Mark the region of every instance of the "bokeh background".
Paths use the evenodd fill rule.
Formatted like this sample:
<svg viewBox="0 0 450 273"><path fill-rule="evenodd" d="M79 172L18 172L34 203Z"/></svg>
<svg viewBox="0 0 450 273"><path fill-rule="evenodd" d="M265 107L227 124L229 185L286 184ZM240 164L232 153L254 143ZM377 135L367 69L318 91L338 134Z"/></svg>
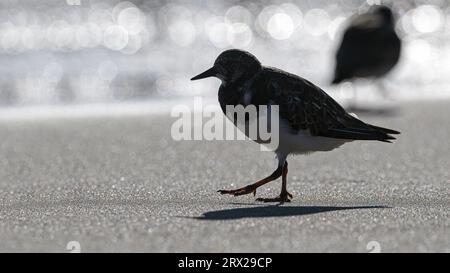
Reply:
<svg viewBox="0 0 450 273"><path fill-rule="evenodd" d="M346 83L336 87L329 86L334 66L334 54L348 18L354 14L366 11L372 4L389 3L397 14L396 28L404 43L401 61L394 71L385 79L387 87L397 100L421 99L450 97L450 4L447 0L367 1L346 0L260 1L121 1L89 0L4 0L0 4L0 111L17 107L30 109L37 106L41 107L130 103L187 98L194 96L215 97L218 84L215 80L189 82L190 78L209 67L220 52L228 48L240 48L252 52L265 64L278 67L303 76L318 84L339 100L351 96L352 83ZM365 88L372 88L369 83Z"/></svg>

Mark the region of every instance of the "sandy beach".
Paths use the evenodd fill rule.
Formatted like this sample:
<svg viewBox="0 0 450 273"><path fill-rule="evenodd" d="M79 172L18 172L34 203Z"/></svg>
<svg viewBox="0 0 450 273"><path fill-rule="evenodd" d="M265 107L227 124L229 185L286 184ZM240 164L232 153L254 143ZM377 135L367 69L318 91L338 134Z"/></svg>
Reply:
<svg viewBox="0 0 450 273"><path fill-rule="evenodd" d="M146 115L134 117L88 118L0 122L0 251L26 252L30 251L67 252L66 245L71 241L79 241L82 252L108 251L179 252L279 252L366 252L370 241L378 242L381 252L430 251L450 252L450 100L439 102L411 102L399 105L399 110L393 113L360 116L366 121L403 132L394 144L371 142L353 142L331 152L289 158L288 190L295 196L291 203L280 206L256 203L254 196L231 197L218 195L217 190L239 187L265 177L275 169L276 161L272 152L260 152L258 144L245 141L172 141L170 127L174 119L167 115ZM282 181L278 180L258 190L256 197L273 197L279 193Z"/></svg>

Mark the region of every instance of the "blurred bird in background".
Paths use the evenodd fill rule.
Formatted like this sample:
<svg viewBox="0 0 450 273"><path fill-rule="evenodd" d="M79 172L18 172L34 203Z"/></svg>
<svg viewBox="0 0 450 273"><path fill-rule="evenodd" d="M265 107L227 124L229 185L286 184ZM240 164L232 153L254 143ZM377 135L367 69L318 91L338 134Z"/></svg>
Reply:
<svg viewBox="0 0 450 273"><path fill-rule="evenodd" d="M386 6L375 6L366 13L357 16L353 18L344 33L342 41L336 53L336 65L334 75L333 84L337 84L347 80L352 80L356 78L372 78L379 79L392 70L399 60L401 51L401 41L395 30L395 19L392 10ZM379 90L384 98L388 97L386 91L380 80L378 82L379 86ZM353 97L356 101L356 92Z"/></svg>

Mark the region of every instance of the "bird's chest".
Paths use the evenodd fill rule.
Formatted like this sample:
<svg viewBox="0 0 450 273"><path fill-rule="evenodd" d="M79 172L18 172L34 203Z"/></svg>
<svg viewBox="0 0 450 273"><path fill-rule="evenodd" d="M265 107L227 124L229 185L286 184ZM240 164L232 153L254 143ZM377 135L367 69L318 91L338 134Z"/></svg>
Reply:
<svg viewBox="0 0 450 273"><path fill-rule="evenodd" d="M224 113L226 113L226 110L227 106L236 107L237 105L241 105L246 106L248 103L245 102L245 94L246 90L244 86L235 87L231 86L230 87L224 86L219 87L219 92L218 97L221 108Z"/></svg>

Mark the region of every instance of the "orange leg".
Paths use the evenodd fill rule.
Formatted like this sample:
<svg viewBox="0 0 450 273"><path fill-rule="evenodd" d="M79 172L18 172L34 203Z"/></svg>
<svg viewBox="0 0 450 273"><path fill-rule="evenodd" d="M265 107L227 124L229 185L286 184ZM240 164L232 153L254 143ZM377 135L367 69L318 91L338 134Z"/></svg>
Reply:
<svg viewBox="0 0 450 273"><path fill-rule="evenodd" d="M252 193L256 196L256 189L261 186L270 182L280 177L283 173L283 167L281 164L271 175L255 183L238 189L232 190L219 190L218 192L222 194L228 194L236 196L248 194Z"/></svg>
<svg viewBox="0 0 450 273"><path fill-rule="evenodd" d="M288 165L287 161L286 161L283 167L282 178L282 187L281 192L279 196L274 198L260 198L256 199L256 201L265 202L279 202L282 204L285 202L290 202L293 196L287 190L287 181Z"/></svg>

